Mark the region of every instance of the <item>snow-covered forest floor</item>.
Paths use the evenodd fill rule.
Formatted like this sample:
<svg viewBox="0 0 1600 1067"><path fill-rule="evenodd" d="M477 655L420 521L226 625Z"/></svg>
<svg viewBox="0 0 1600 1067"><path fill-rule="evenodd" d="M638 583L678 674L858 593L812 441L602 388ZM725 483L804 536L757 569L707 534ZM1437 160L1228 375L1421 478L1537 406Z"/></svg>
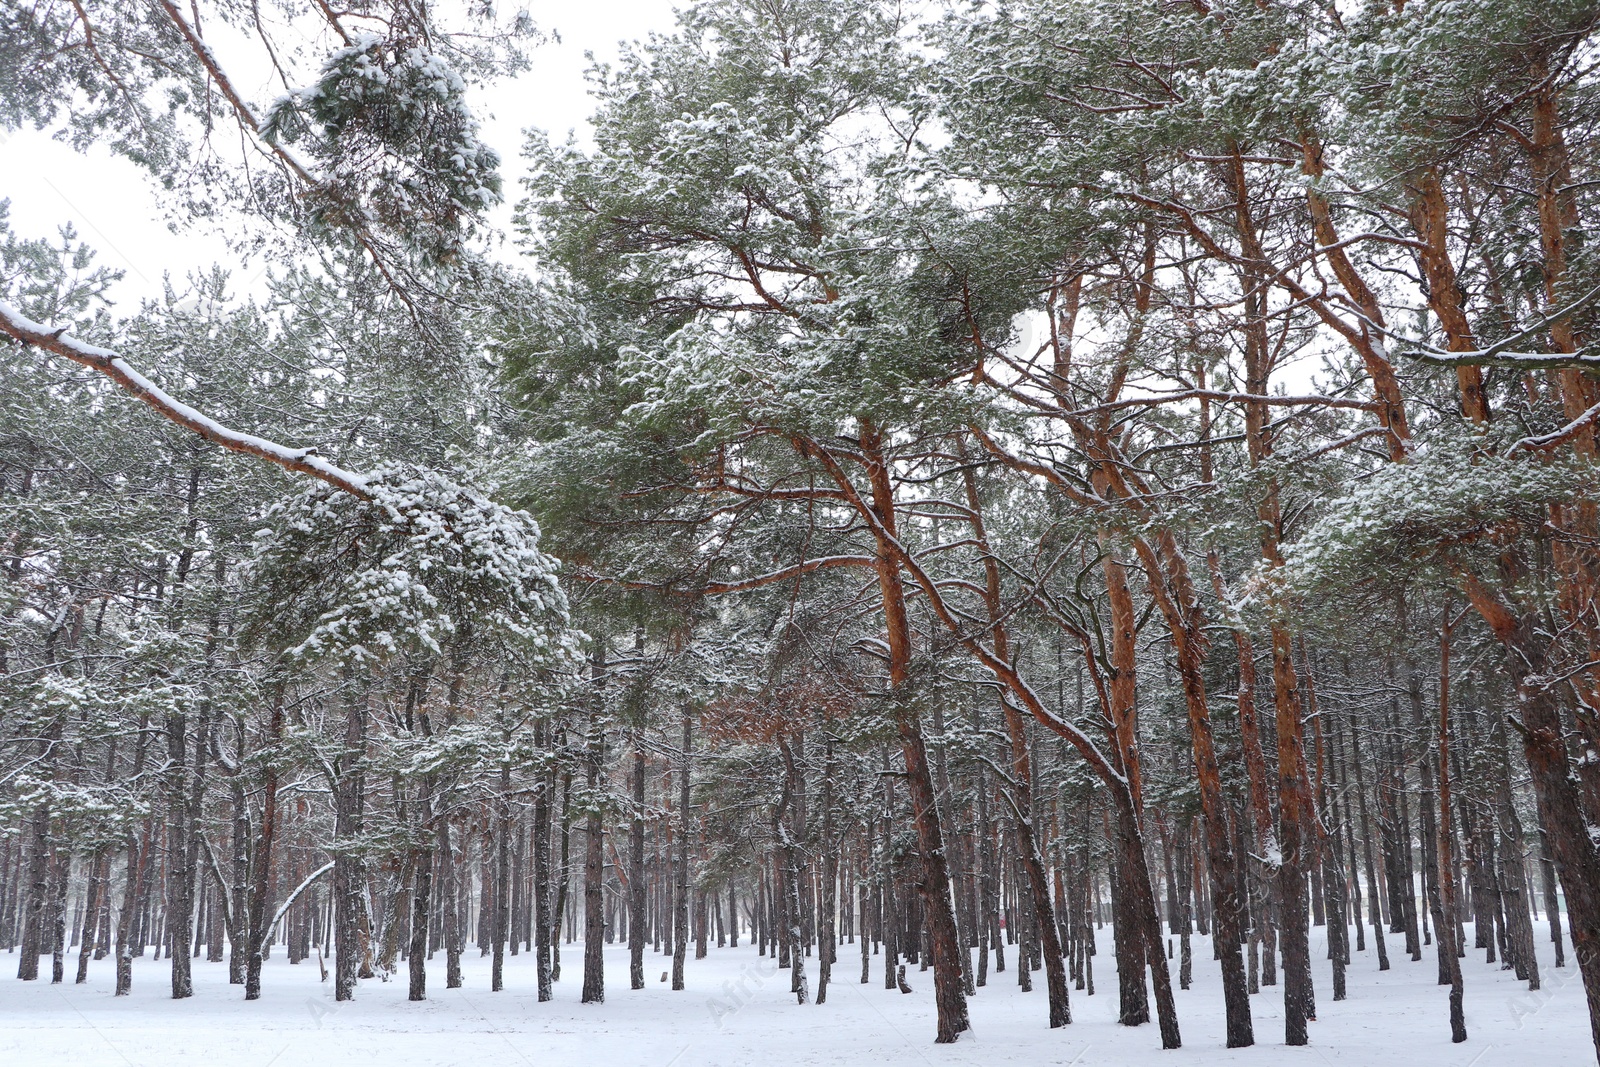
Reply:
<svg viewBox="0 0 1600 1067"><path fill-rule="evenodd" d="M356 1001L339 1004L311 961L291 967L280 952L266 964L261 1001L248 1004L226 980L226 965L196 962L194 999L181 1003L168 999L166 962L136 961L132 995L114 999L109 960L95 965L86 986L0 981L0 1062L11 1066L140 1067L178 1063L213 1067L304 1067L309 1062L390 1067L579 1064L650 1067L760 1064L982 1065L1243 1064L1347 1064L1359 1067L1560 1067L1593 1061L1582 988L1572 965L1556 971L1547 941L1539 946L1544 989L1533 993L1474 949L1464 961L1469 1042L1452 1046L1432 946L1414 963L1391 938L1392 970L1378 973L1371 946L1349 968L1349 999L1333 1003L1320 928L1312 932L1320 1005L1310 1047L1282 1046L1281 991L1271 986L1252 998L1258 1043L1253 1049L1224 1049L1220 985L1206 939L1196 937L1194 987L1176 994L1185 1047L1163 1054L1154 1024L1128 1030L1116 1024L1116 985L1108 930L1096 961L1097 995L1073 991L1074 1024L1057 1032L1046 1028L1042 982L1032 993L1019 993L1012 969L998 975L970 1002L975 1031L955 1046L935 1046L931 974L907 968L913 994L885 990L876 957L869 985L860 985L857 946L843 945L825 1005L795 1005L786 972L750 947L711 949L707 960L689 961L682 993L659 981L671 958L647 954L647 988L629 991L626 946L607 946L607 1003L587 1006L578 1003L581 944L565 949L566 974L550 1004L536 1003L532 955L507 958L505 992L488 993L489 961L470 953L464 960L465 988L446 991L440 973L426 1003L409 1004L404 980L362 982ZM815 986L817 961L810 959L807 972Z"/></svg>

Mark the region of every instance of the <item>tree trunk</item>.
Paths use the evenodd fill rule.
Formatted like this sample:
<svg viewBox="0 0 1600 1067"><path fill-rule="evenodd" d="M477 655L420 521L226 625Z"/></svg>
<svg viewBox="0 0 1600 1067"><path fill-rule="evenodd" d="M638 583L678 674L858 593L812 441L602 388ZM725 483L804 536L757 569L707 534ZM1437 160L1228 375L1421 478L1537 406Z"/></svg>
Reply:
<svg viewBox="0 0 1600 1067"><path fill-rule="evenodd" d="M277 828L278 790L277 745L282 735L284 687L281 682L275 687L266 743L268 757L262 792L262 816L252 860L252 884L248 906L248 942L250 950L246 971L245 1000L260 998L261 969L271 931L267 926L271 908L273 845Z"/></svg>
<svg viewBox="0 0 1600 1067"><path fill-rule="evenodd" d="M1441 631L1441 652L1437 741L1440 822L1437 854L1440 915L1436 917L1436 946L1450 986L1449 1015L1453 1043L1464 1043L1468 1037L1464 1020L1464 986L1456 934L1456 891L1453 830L1451 824L1451 766L1449 758L1450 674L1452 624L1450 616L1451 606L1446 598Z"/></svg>
<svg viewBox="0 0 1600 1067"><path fill-rule="evenodd" d="M692 742L690 710L687 705L683 709L681 727L681 751L679 769L679 817L677 846L674 858L674 934L671 988L676 991L684 989L684 971L689 935L689 902L690 892L689 869L690 833L689 824L691 752Z"/></svg>
<svg viewBox="0 0 1600 1067"><path fill-rule="evenodd" d="M335 1000L342 1001L352 1000L362 960L365 881L363 860L356 851L356 840L363 830L364 772L367 707L365 692L351 691L345 695L346 715L344 745L338 761L335 788L335 826L334 879L336 946L335 967ZM346 685L354 688L360 684L347 673Z"/></svg>
<svg viewBox="0 0 1600 1067"><path fill-rule="evenodd" d="M633 810L630 829L629 862L631 877L629 888L629 913L630 984L633 991L645 988L644 967L647 897L645 862L645 829L644 810L646 795L646 759L642 744L642 729L635 727L632 737L633 746L632 790Z"/></svg>
<svg viewBox="0 0 1600 1067"><path fill-rule="evenodd" d="M889 684L892 694L893 716L906 769L906 783L922 861L922 895L930 933L937 1013L936 1043L952 1043L970 1026L963 986L944 841L938 815L937 802L911 687L911 629L895 544L889 542L895 535L895 501L887 467L882 458L882 441L876 430L864 427L861 440L871 479L871 507L883 532L877 547L877 574L889 650Z"/></svg>
<svg viewBox="0 0 1600 1067"><path fill-rule="evenodd" d="M590 737L586 755L586 783L590 806L585 825L584 902L584 959L581 1003L600 1003L604 1001L604 975L603 958L604 936L603 861L604 829L598 794L600 769L603 758L603 737L598 719L600 708L596 706L596 721L590 726ZM602 658L597 664L597 670L604 670L604 662Z"/></svg>
<svg viewBox="0 0 1600 1067"><path fill-rule="evenodd" d="M150 849L150 829L147 821L142 844L131 832L127 837L128 854L124 894L117 925L115 996L127 996L131 989L131 972L136 909L139 896L138 887L143 880Z"/></svg>
<svg viewBox="0 0 1600 1067"><path fill-rule="evenodd" d="M167 719L168 761L167 773L168 803L168 849L169 859L167 904L168 922L171 933L171 986L173 999L185 999L193 994L190 964L191 934L193 915L194 870L190 852L186 771L188 754L186 718L181 712L174 712Z"/></svg>

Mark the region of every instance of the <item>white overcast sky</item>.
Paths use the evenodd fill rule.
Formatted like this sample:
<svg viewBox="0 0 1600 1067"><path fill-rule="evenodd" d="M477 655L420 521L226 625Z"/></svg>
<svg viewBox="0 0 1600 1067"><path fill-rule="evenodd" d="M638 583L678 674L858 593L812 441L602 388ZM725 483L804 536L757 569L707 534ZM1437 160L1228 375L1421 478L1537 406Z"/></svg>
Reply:
<svg viewBox="0 0 1600 1067"><path fill-rule="evenodd" d="M219 263L232 266L238 287L247 288L255 267L229 262L230 254L217 236L192 227L173 234L157 209L157 193L143 170L98 148L85 156L43 134L25 131L7 136L0 132L0 198L10 198L12 227L23 237L53 237L59 224L70 223L99 254L98 263L125 271L125 280L112 294L125 312L141 299L160 295L164 273L180 283L187 272ZM484 120L484 138L501 153L508 200L515 200L521 169L522 130L535 126L561 137L571 128L583 135L592 105L583 76L589 51L602 61L615 57L619 40L643 39L652 31L668 32L675 22L673 0L582 0L564 3L530 0L529 11L540 28L561 38L532 50L532 68L514 80L501 83L475 101Z"/></svg>

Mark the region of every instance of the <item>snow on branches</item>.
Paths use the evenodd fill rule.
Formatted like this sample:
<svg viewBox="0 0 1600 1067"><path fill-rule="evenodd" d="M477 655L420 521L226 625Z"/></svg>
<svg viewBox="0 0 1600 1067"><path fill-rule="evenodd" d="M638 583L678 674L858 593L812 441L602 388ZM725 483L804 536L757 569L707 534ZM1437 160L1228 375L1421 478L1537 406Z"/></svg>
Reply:
<svg viewBox="0 0 1600 1067"><path fill-rule="evenodd" d="M308 194L315 223L330 230L366 230L372 223L406 237L423 256L442 261L454 259L474 216L500 202L499 155L478 139L478 124L466 102L467 83L445 59L415 40L359 33L327 58L315 83L282 96L269 108L261 127L262 136L273 145L303 142L320 164L321 180Z"/></svg>
<svg viewBox="0 0 1600 1067"><path fill-rule="evenodd" d="M557 579L558 562L538 549L540 530L530 515L500 505L440 473L392 464L379 469L369 480L370 498L365 500L318 485L272 508L268 526L257 533L253 572L271 606L259 622L292 658L338 657L358 662L382 660L398 653L435 655L484 641L500 643L539 663L552 663L574 654L578 635L568 628L568 604Z"/></svg>
<svg viewBox="0 0 1600 1067"><path fill-rule="evenodd" d="M1285 565L1276 577L1292 593L1347 586L1384 574L1401 564L1442 560L1461 562L1475 549L1497 552L1510 540L1544 524L1548 507L1592 498L1597 490L1594 466L1569 457L1533 461L1524 453L1490 454L1467 442L1441 442L1419 451L1410 463L1384 465L1342 498L1329 502L1326 515L1293 545L1285 546Z"/></svg>

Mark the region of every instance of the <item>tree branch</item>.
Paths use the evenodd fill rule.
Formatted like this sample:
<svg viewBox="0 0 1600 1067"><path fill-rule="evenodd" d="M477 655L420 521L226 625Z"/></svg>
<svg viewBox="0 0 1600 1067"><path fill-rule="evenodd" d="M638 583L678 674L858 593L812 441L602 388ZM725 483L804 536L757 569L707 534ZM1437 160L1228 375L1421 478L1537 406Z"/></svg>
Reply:
<svg viewBox="0 0 1600 1067"><path fill-rule="evenodd" d="M23 343L53 353L101 373L170 420L231 451L246 453L293 471L308 474L353 495L367 500L371 496L367 477L340 468L317 455L314 448L294 448L226 427L170 395L110 350L85 343L67 334L64 329L51 329L24 316L12 306L0 300L0 329Z"/></svg>

